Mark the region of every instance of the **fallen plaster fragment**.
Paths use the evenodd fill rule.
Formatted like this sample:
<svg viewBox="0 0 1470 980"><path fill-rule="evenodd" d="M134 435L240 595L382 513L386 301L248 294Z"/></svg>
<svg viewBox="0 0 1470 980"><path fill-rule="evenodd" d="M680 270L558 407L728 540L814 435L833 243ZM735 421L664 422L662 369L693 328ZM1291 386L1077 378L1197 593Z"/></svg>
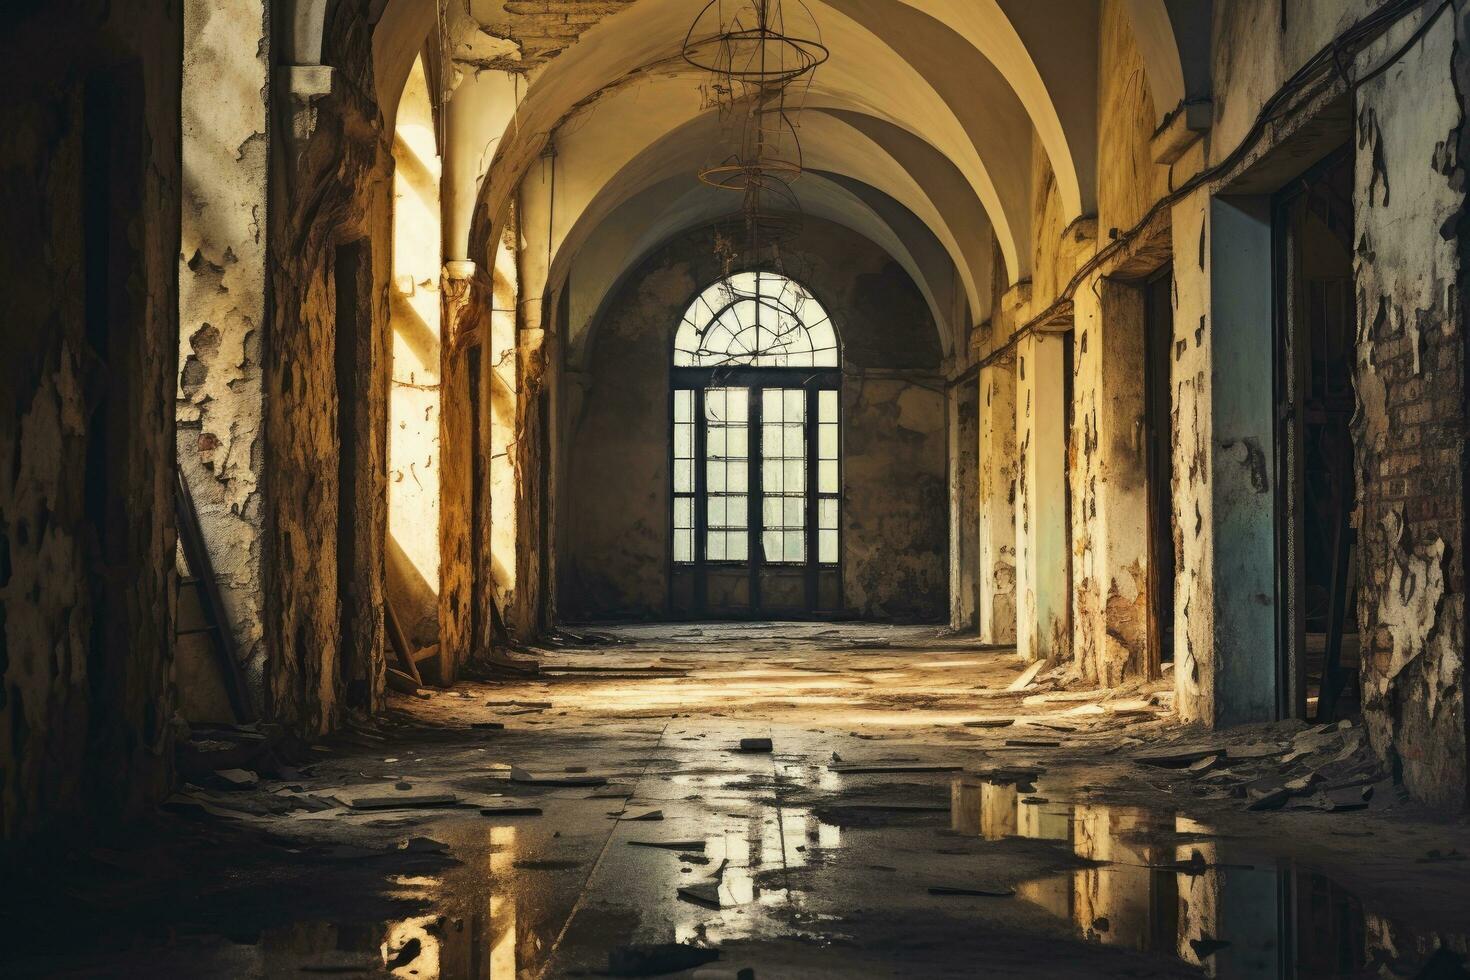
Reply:
<svg viewBox="0 0 1470 980"><path fill-rule="evenodd" d="M227 788L234 789L249 789L258 785L259 777L255 772L237 768L217 770L213 773L218 782Z"/></svg>
<svg viewBox="0 0 1470 980"><path fill-rule="evenodd" d="M1226 748L1226 755L1228 759L1233 760L1260 759L1281 754L1281 746L1270 743L1254 743L1245 745L1231 745Z"/></svg>
<svg viewBox="0 0 1470 980"><path fill-rule="evenodd" d="M742 738L739 744L739 751L753 753L768 753L773 751L773 744L771 738Z"/></svg>
<svg viewBox="0 0 1470 980"><path fill-rule="evenodd" d="M1031 685L1037 676L1046 666L1046 661L1036 661L1030 665L1008 685L1007 691L1016 692L1023 690Z"/></svg>
<svg viewBox="0 0 1470 980"><path fill-rule="evenodd" d="M931 886L928 890L928 894L936 896L959 897L963 896L974 897L987 897L1006 898L1015 896L1014 890L1008 889L987 889L944 886Z"/></svg>
<svg viewBox="0 0 1470 980"><path fill-rule="evenodd" d="M417 795L405 794L390 796L368 796L352 798L339 798L345 805L355 810L409 809L417 808L430 808L451 806L459 803L459 797L454 794L421 794Z"/></svg>
<svg viewBox="0 0 1470 980"><path fill-rule="evenodd" d="M541 807L526 805L507 805L509 806L483 807L479 809L480 814L486 816L534 816L544 813Z"/></svg>
<svg viewBox="0 0 1470 980"><path fill-rule="evenodd" d="M991 719L980 719L968 721L962 723L963 727L980 728L986 729L1007 727L1014 724L1015 719L1011 718L993 718Z"/></svg>
<svg viewBox="0 0 1470 980"><path fill-rule="evenodd" d="M664 841L647 841L631 840L626 843L632 846L682 851L691 851L704 852L706 844L704 840Z"/></svg>
<svg viewBox="0 0 1470 980"><path fill-rule="evenodd" d="M897 764L835 764L829 766L829 771L847 774L876 773L942 772L949 772L962 770L964 766L956 764L928 764L916 763L908 764L901 763Z"/></svg>
<svg viewBox="0 0 1470 980"><path fill-rule="evenodd" d="M1004 744L1008 747L1031 748L1055 748L1061 746L1061 742L1056 740L1021 738L1007 739Z"/></svg>
<svg viewBox="0 0 1470 980"><path fill-rule="evenodd" d="M511 766L509 780L516 783L547 786L592 787L605 785L607 781L604 777L583 775L538 776L518 767Z"/></svg>
<svg viewBox="0 0 1470 980"><path fill-rule="evenodd" d="M720 894L724 871L728 865L728 858L718 866L713 874L706 880L690 885L678 887L677 894L685 900L717 909L725 907Z"/></svg>

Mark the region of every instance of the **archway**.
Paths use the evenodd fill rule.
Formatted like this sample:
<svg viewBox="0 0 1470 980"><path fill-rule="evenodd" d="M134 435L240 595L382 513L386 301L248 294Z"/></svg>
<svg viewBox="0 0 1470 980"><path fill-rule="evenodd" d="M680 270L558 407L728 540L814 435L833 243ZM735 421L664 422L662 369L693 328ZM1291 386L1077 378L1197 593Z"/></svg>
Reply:
<svg viewBox="0 0 1470 980"><path fill-rule="evenodd" d="M689 306L674 336L671 411L671 606L696 615L769 617L834 613L841 607L840 513L841 489L840 413L841 345L831 317L806 287L777 272L748 271L725 277L703 290Z"/></svg>

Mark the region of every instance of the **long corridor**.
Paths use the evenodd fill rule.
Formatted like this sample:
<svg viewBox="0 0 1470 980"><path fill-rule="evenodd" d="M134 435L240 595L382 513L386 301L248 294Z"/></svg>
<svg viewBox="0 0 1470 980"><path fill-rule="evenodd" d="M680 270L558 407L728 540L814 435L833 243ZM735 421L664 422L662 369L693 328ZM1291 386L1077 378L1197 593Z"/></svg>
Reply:
<svg viewBox="0 0 1470 980"><path fill-rule="evenodd" d="M496 978L582 975L727 977L978 976L1222 976L1462 976L1419 972L1437 947L1465 951L1470 831L1416 810L1380 781L1357 728L1280 723L1216 735L1176 723L1166 681L1101 692L1066 686L1065 671L1023 671L1013 649L986 647L932 628L758 623L579 629L521 659L524 678L468 681L454 690L394 696L383 719L312 746L277 738L272 728L195 729L187 746L198 767L158 821L34 870L26 888L7 888L8 975L292 976L315 973ZM1287 798L1258 808L1273 780Z"/></svg>

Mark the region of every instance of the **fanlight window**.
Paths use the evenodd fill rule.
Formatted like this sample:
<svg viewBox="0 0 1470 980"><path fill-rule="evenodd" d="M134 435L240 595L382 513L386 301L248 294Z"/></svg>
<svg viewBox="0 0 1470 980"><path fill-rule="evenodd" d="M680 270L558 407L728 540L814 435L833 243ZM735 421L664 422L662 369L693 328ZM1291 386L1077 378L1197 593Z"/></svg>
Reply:
<svg viewBox="0 0 1470 980"><path fill-rule="evenodd" d="M709 287L691 304L675 334L674 367L839 367L839 354L835 329L825 310L803 286L783 276L768 272L745 272L729 277Z"/></svg>

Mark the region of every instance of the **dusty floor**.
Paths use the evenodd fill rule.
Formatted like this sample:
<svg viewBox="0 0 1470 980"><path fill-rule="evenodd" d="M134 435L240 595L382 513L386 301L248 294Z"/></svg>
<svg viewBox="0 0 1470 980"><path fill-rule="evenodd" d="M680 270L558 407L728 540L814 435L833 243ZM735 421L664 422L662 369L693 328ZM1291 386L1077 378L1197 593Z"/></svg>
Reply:
<svg viewBox="0 0 1470 980"><path fill-rule="evenodd" d="M646 975L625 961L631 945L680 943L719 958L675 976L836 977L1462 976L1470 929L1470 827L1410 808L1368 762L1358 729L1281 724L1218 737L1173 722L1167 682L1099 697L1045 673L1011 692L1022 671L1014 655L927 628L754 624L628 627L575 636L584 642L541 651L539 676L474 681L420 698L395 695L388 717L258 770L195 777L154 824L37 856L7 886L0 975L246 977L328 974L467 977ZM206 753L248 744L254 733L193 732L194 745ZM770 738L773 752L738 751L748 738Z"/></svg>

